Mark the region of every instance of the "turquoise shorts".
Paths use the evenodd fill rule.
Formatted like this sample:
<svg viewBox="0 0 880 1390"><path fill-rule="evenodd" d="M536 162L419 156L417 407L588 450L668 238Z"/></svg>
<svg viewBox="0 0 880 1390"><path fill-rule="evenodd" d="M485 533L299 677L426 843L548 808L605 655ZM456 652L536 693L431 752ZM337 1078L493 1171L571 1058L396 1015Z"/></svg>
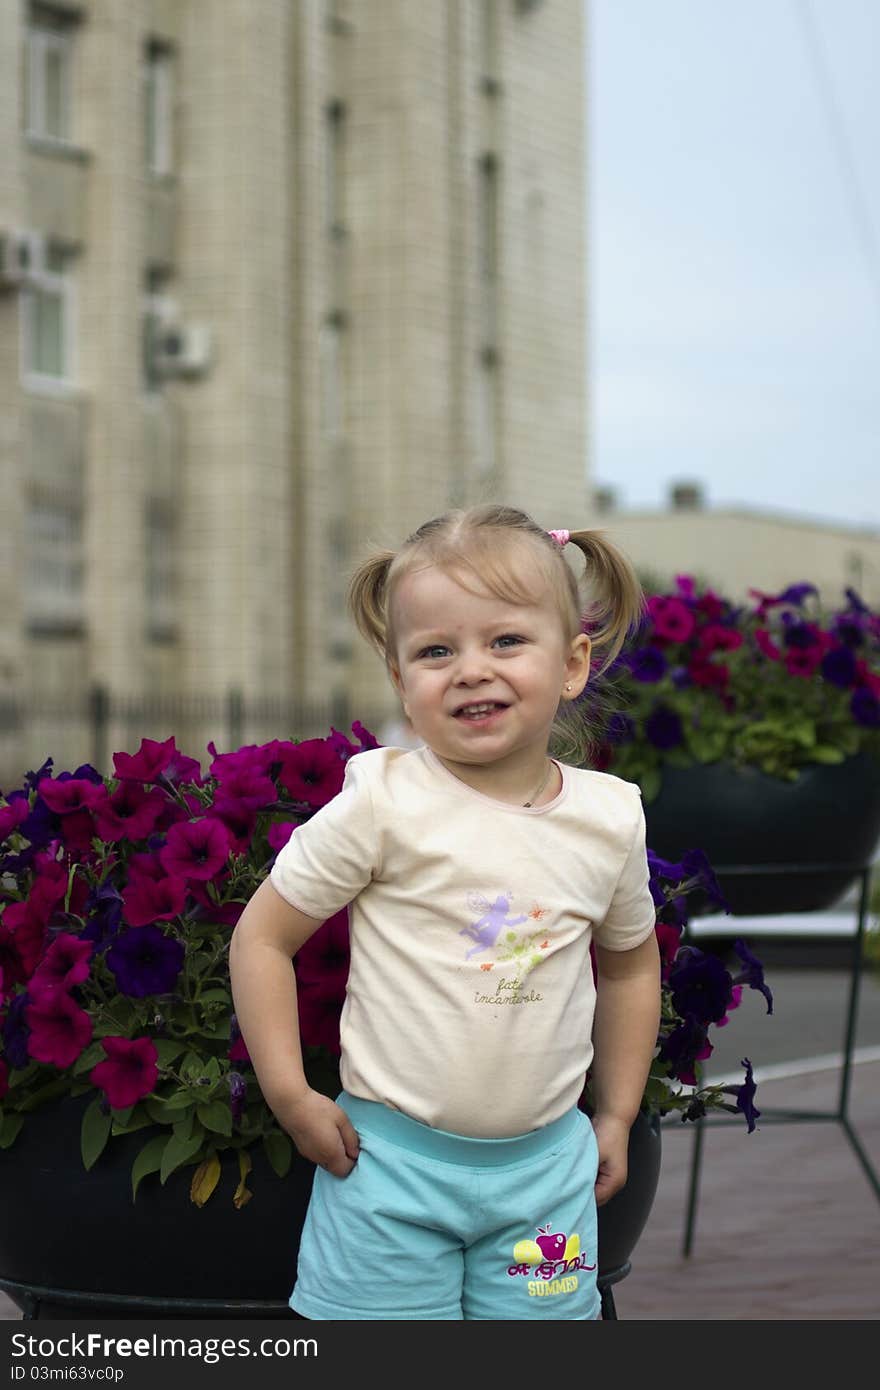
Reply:
<svg viewBox="0 0 880 1390"><path fill-rule="evenodd" d="M428 1127L394 1110L343 1093L338 1100L359 1134L360 1154L352 1171L341 1179L317 1169L299 1253L298 1275L289 1306L306 1318L317 1320L594 1320L601 1314L597 1286L597 1227L594 1191L598 1161L596 1141L588 1117L576 1108L543 1129L501 1140L471 1139Z"/></svg>

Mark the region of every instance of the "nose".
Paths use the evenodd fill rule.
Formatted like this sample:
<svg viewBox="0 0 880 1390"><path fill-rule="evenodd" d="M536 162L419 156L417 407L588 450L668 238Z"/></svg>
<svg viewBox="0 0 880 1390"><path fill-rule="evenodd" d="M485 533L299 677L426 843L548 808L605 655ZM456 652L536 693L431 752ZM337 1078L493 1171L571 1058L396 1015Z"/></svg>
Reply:
<svg viewBox="0 0 880 1390"><path fill-rule="evenodd" d="M488 654L482 649L475 647L462 649L459 653L455 671L455 683L460 685L469 686L477 685L482 682L492 679L491 663Z"/></svg>

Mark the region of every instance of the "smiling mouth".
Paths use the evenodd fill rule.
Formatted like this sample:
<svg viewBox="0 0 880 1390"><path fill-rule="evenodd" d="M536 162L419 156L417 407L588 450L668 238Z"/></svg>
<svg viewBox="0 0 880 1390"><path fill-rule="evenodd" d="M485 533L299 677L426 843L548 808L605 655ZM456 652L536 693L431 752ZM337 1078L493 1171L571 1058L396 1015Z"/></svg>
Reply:
<svg viewBox="0 0 880 1390"><path fill-rule="evenodd" d="M506 708L506 705L496 702L482 702L463 705L456 710L454 717L467 721L471 720L475 721L486 718Z"/></svg>

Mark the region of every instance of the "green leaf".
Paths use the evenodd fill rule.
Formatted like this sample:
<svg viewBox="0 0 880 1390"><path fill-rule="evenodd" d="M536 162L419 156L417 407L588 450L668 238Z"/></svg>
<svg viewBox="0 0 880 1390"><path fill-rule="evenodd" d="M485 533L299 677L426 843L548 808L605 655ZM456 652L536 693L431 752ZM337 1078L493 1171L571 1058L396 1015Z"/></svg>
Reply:
<svg viewBox="0 0 880 1390"><path fill-rule="evenodd" d="M107 1055L100 1041L93 1043L82 1052L73 1067L73 1075L79 1075L91 1071L96 1065L107 1059Z"/></svg>
<svg viewBox="0 0 880 1390"><path fill-rule="evenodd" d="M185 1042L166 1039L155 1040L159 1068L168 1068L184 1050L186 1046Z"/></svg>
<svg viewBox="0 0 880 1390"><path fill-rule="evenodd" d="M5 1114L0 1122L0 1150L5 1150L10 1148L19 1134L25 1118L20 1114Z"/></svg>
<svg viewBox="0 0 880 1390"><path fill-rule="evenodd" d="M817 744L810 752L810 761L825 764L837 764L844 761L845 755L840 749L827 745L821 745Z"/></svg>
<svg viewBox="0 0 880 1390"><path fill-rule="evenodd" d="M640 785L644 802L649 803L655 799L659 793L662 779L660 770L655 767L645 770L640 779Z"/></svg>
<svg viewBox="0 0 880 1390"><path fill-rule="evenodd" d="M192 1135L195 1116L195 1108L194 1106L183 1112L173 1112L181 1116L173 1123L173 1133L176 1138L182 1141L188 1141Z"/></svg>
<svg viewBox="0 0 880 1390"><path fill-rule="evenodd" d="M203 1005L209 1003L222 1003L227 1005L231 1005L231 996L229 988L215 988L204 991L200 994L198 1002Z"/></svg>
<svg viewBox="0 0 880 1390"><path fill-rule="evenodd" d="M160 1167L160 1181L164 1185L168 1178L176 1169L195 1157L203 1143L202 1131L186 1140L179 1139L174 1135L170 1138L163 1152Z"/></svg>
<svg viewBox="0 0 880 1390"><path fill-rule="evenodd" d="M111 1132L112 1120L111 1114L103 1110L100 1099L96 1098L88 1107L83 1116L81 1127L81 1151L84 1168L90 1170L103 1151Z"/></svg>
<svg viewBox="0 0 880 1390"><path fill-rule="evenodd" d="M197 1107L198 1119L206 1129L227 1136L232 1136L232 1115L229 1105L218 1099Z"/></svg>
<svg viewBox="0 0 880 1390"><path fill-rule="evenodd" d="M292 1161L293 1146L288 1136L278 1131L273 1131L264 1136L263 1145L266 1156L271 1166L279 1178L286 1177Z"/></svg>
<svg viewBox="0 0 880 1390"><path fill-rule="evenodd" d="M149 1174L159 1171L164 1151L170 1141L169 1136L161 1135L152 1139L141 1149L132 1166L132 1201L136 1199L137 1189L142 1179Z"/></svg>

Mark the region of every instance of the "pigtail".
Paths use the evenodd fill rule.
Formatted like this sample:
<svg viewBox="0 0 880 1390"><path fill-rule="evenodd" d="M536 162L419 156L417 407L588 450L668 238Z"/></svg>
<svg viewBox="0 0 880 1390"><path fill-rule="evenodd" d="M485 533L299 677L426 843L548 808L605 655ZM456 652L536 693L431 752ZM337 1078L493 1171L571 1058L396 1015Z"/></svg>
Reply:
<svg viewBox="0 0 880 1390"><path fill-rule="evenodd" d="M585 560L584 574L591 600L584 614L594 650L601 649L600 668L605 669L614 661L630 632L640 619L644 608L644 594L631 562L603 533L591 529L569 533L569 543L580 548Z"/></svg>
<svg viewBox="0 0 880 1390"><path fill-rule="evenodd" d="M396 552L385 549L372 555L358 566L351 578L348 590L348 606L359 632L379 653L387 661L388 620L387 616L388 576Z"/></svg>

